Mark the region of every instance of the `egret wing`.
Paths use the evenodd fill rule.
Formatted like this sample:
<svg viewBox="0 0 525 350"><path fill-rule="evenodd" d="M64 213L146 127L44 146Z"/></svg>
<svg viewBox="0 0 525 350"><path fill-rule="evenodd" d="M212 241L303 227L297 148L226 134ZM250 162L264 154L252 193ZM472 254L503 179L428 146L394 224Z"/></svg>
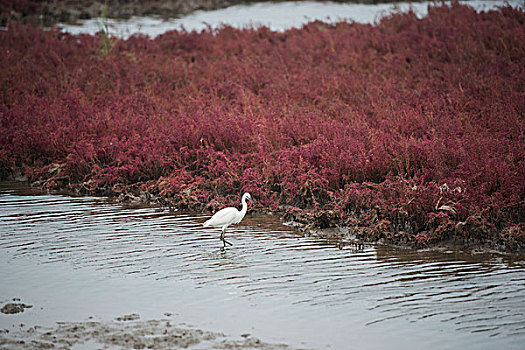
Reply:
<svg viewBox="0 0 525 350"><path fill-rule="evenodd" d="M205 222L205 226L220 226L229 225L236 222L236 219L240 212L235 208L229 207L221 210L214 214L209 220Z"/></svg>

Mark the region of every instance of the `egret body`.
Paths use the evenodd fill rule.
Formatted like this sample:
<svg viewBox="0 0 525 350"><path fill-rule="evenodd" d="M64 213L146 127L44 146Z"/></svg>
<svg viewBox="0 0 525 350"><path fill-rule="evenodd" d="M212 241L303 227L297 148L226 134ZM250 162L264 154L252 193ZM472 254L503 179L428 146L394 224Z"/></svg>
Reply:
<svg viewBox="0 0 525 350"><path fill-rule="evenodd" d="M242 207L241 211L240 211L234 207L228 207L220 210L211 217L210 219L203 223L203 227L222 227L222 230L220 238L223 243L223 248L227 245L225 244L233 245L224 239L225 229L230 225L239 223L244 217L247 211L247 204L246 200L248 200L254 204L250 194L245 192L242 197Z"/></svg>

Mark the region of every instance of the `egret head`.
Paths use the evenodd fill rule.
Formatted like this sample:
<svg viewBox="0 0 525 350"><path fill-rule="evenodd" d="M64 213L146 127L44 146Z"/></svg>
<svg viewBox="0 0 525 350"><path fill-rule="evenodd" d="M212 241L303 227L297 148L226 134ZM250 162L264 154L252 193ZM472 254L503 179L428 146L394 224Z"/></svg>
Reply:
<svg viewBox="0 0 525 350"><path fill-rule="evenodd" d="M245 194L244 192L243 199L247 199L248 200L253 204L255 203L253 201L250 194L246 192Z"/></svg>

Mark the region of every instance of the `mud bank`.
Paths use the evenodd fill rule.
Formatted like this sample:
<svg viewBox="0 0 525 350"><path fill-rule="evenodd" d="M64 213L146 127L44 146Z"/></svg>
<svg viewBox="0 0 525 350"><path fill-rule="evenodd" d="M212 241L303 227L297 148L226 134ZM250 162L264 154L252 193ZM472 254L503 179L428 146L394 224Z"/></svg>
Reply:
<svg viewBox="0 0 525 350"><path fill-rule="evenodd" d="M316 213L305 210L287 210L282 213L282 218L285 224L306 235L329 241L341 248L345 246L352 245L358 248L362 247L366 244L376 244L387 245L399 248L418 249L427 249L439 251L445 251L449 250L469 252L475 254L481 252L520 254L525 253L525 247L519 227L515 227L511 230L508 229L501 233L495 228L480 220L476 223L471 220L466 220L451 226L449 234L441 238L423 242L415 240L409 231L399 227L392 229L392 222L381 217L378 210L374 209L354 217L354 225L344 226L338 218L338 214L331 210L323 210Z"/></svg>
<svg viewBox="0 0 525 350"><path fill-rule="evenodd" d="M221 333L189 328L185 328L172 325L169 319L141 321L136 319L135 314L121 316L110 322L87 321L83 322L57 322L56 328L35 326L27 328L21 326L14 331L0 330L0 347L11 349L67 349L77 346L104 349L117 347L139 349L163 349L186 348L196 346L203 348L226 349L264 349L268 350L289 349L287 345L266 343L247 334L234 338Z"/></svg>
<svg viewBox="0 0 525 350"><path fill-rule="evenodd" d="M381 227L339 227L321 228L317 227L312 223L305 224L295 221L285 221L284 225L293 227L296 230L303 233L304 237L312 237L329 242L341 249L348 246L358 249L362 249L366 246L384 246L394 248L447 253L451 252L462 253L466 253L471 255L484 254L499 254L517 256L520 260L525 259L525 250L521 244L515 240L510 241L492 240L452 238L448 240L435 242L428 244L419 244L415 242L404 232L397 233L386 230L381 231ZM374 232L371 236L366 232Z"/></svg>

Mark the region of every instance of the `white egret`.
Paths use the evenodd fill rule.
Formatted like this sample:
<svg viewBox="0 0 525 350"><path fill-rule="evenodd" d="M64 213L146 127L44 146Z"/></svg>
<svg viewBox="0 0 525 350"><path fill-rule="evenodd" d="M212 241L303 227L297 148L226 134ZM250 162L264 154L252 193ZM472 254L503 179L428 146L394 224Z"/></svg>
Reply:
<svg viewBox="0 0 525 350"><path fill-rule="evenodd" d="M204 227L222 227L222 232L220 238L223 243L223 249L228 243L231 247L232 244L224 239L225 229L230 225L239 223L244 217L247 211L247 205L246 200L249 200L253 205L254 203L249 193L244 193L242 197L242 207L241 211L240 211L234 207L228 207L220 210L216 213L209 219L205 222L203 224Z"/></svg>

